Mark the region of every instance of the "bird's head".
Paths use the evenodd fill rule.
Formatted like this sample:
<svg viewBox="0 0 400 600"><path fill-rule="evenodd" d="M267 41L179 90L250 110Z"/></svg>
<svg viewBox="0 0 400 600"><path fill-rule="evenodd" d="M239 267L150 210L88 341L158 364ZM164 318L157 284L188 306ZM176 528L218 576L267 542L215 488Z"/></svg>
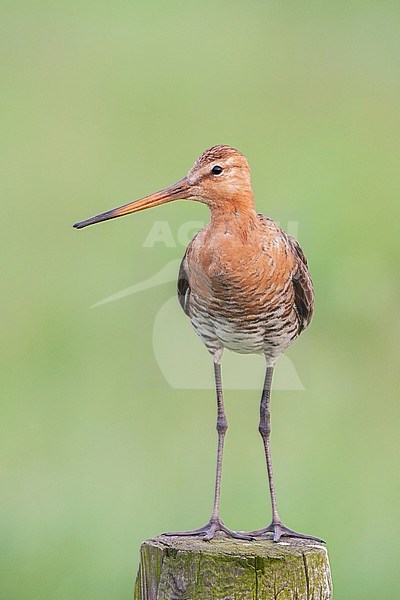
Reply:
<svg viewBox="0 0 400 600"><path fill-rule="evenodd" d="M158 192L80 222L74 224L74 227L79 229L92 224L136 212L175 200L182 199L190 199L204 203L209 206L212 212L240 212L248 210L254 211L254 203L250 175L250 169L246 158L237 150L229 146L219 145L207 149L195 162L188 175L176 183Z"/></svg>
<svg viewBox="0 0 400 600"><path fill-rule="evenodd" d="M195 162L188 174L187 179L191 187L191 197L208 205L211 209L226 210L248 206L253 208L254 206L250 175L250 169L247 159L237 150L229 146L220 145L207 149Z"/></svg>

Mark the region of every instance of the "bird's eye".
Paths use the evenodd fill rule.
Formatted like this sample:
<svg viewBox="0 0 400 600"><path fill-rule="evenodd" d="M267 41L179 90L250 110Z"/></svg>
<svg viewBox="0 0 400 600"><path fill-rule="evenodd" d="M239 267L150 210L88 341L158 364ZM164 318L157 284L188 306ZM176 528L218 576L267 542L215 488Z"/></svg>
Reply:
<svg viewBox="0 0 400 600"><path fill-rule="evenodd" d="M217 165L215 165L212 169L212 174L217 175L221 174L223 170L221 166Z"/></svg>

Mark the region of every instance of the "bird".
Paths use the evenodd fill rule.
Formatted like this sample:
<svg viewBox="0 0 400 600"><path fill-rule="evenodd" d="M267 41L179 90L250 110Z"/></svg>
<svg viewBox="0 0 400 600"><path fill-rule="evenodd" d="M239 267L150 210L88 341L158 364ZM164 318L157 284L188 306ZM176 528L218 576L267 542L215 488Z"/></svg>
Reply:
<svg viewBox="0 0 400 600"><path fill-rule="evenodd" d="M306 258L298 242L283 230L270 218L257 213L252 189L250 166L245 156L233 147L226 145L216 145L205 150L194 163L187 175L174 184L158 192L74 224L77 229L177 200L191 200L205 204L210 210L210 222L194 236L187 248L179 269L177 288L179 303L211 355L214 371L217 407L216 426L218 437L213 509L209 522L201 528L179 532L169 532L163 535L195 536L207 540L223 535L239 539L252 540L265 537L277 542L283 537L303 538L323 542L320 538L292 530L283 523L278 512L270 445L271 422L270 407L272 376L277 359L310 324L314 310L314 290ZM235 531L226 527L220 516L220 501L223 449L228 424L224 406L221 370L221 359L225 349L241 354L259 354L265 357L265 377L261 396L259 428L265 455L272 520L265 528L249 531Z"/></svg>

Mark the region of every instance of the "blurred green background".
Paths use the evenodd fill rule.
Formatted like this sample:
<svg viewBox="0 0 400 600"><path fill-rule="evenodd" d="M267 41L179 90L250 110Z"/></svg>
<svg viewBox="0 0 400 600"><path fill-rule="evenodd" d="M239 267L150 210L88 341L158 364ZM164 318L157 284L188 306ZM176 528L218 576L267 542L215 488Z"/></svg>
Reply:
<svg viewBox="0 0 400 600"><path fill-rule="evenodd" d="M212 502L216 440L214 394L206 390L171 389L160 370L153 348L153 326L159 310L175 293L174 281L93 309L89 308L101 299L148 278L183 255L184 247L177 238L180 226L188 221L207 221L207 208L193 203L178 203L77 232L71 223L152 192L182 177L205 147L218 143L236 145L250 160L258 210L285 224L297 222L299 239L309 259L316 290L317 311L312 326L288 352L306 390L274 392L272 408L273 448L280 512L289 526L324 537L328 543L337 600L398 599L399 525L399 271L400 4L388 1L312 2L146 2L34 1L2 2L1 34L2 94L2 331L1 490L1 600L116 600L132 598L140 541L163 531L196 527L208 521ZM223 474L222 516L229 527L242 529L265 526L270 518L263 453L257 430L259 390L226 390L229 423ZM173 242L145 245L154 220L169 224ZM188 350L175 344L170 358L177 368ZM182 312L179 323L196 340Z"/></svg>

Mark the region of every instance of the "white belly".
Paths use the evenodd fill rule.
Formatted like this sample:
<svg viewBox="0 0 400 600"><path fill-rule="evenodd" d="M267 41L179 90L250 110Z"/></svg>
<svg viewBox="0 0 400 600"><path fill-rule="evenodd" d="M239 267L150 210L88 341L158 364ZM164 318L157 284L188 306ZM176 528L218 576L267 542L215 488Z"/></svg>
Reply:
<svg viewBox="0 0 400 600"><path fill-rule="evenodd" d="M234 323L228 319L220 318L213 321L213 326L215 334L222 346L236 352L244 354L253 353L262 353L264 349L265 329L262 325L255 327L248 328L244 322L240 323Z"/></svg>

